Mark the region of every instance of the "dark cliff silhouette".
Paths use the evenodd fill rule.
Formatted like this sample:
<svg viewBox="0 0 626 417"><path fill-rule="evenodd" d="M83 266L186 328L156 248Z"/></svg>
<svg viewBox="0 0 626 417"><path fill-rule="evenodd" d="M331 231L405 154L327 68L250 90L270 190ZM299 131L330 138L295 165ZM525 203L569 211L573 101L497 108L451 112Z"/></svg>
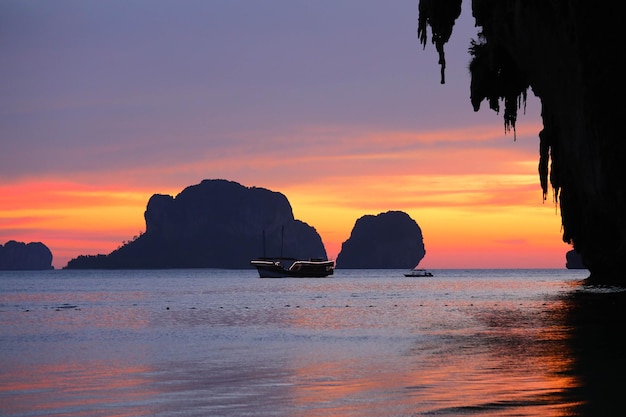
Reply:
<svg viewBox="0 0 626 417"><path fill-rule="evenodd" d="M492 110L499 111L502 102L505 129L514 131L518 109L524 104L528 88L541 100L543 129L539 134L540 143L539 176L545 199L550 183L555 201L560 204L564 241L573 245L590 274L587 282L626 284L626 276L621 267L626 256L626 189L623 171L626 155L626 135L620 125L626 106L621 98L626 94L626 79L623 75L623 53L625 36L619 3L604 2L600 3L589 0L569 1L472 0L472 12L480 31L478 38L470 42L471 102L476 112L485 99ZM418 38L425 46L427 42L427 27L431 27L432 41L439 52L443 84L445 67L444 45L449 38L461 8L461 0L419 0Z"/></svg>
<svg viewBox="0 0 626 417"><path fill-rule="evenodd" d="M146 231L134 240L107 255L81 256L68 262L67 269L106 268L233 268L250 268L250 260L260 256L282 256L308 259L312 257L326 259L327 255L322 240L314 228L303 222L295 219L289 202L283 194L262 188L245 187L235 182L223 180L204 180L199 184L187 187L175 197L157 194L150 198L144 215L146 222Z"/></svg>
<svg viewBox="0 0 626 417"><path fill-rule="evenodd" d="M27 244L23 242L11 241L6 242L4 246L0 244L0 270L46 270L55 269L52 265L53 255L49 248L44 244L40 242L31 242Z"/></svg>
<svg viewBox="0 0 626 417"><path fill-rule="evenodd" d="M336 267L347 269L405 269L412 268L418 264L425 255L422 232L418 224L406 213L399 211L389 211L375 216L371 215L366 215L358 219L353 228L349 239L342 244L342 248L336 260Z"/></svg>
<svg viewBox="0 0 626 417"><path fill-rule="evenodd" d="M571 250L566 253L566 268L569 269L585 269L585 267L579 254L574 250Z"/></svg>

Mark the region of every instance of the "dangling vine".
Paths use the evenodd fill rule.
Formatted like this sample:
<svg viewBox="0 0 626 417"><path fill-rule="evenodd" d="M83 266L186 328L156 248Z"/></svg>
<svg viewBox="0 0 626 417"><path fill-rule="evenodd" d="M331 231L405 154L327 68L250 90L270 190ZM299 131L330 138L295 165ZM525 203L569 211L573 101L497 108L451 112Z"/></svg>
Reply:
<svg viewBox="0 0 626 417"><path fill-rule="evenodd" d="M420 0L419 5L418 30L418 38L425 49L427 41L427 27L430 26L432 34L432 43L434 44L439 55L439 62L441 69L441 84L445 84L445 57L444 46L448 41L451 35L455 20L459 17L461 10L461 6L462 0Z"/></svg>
<svg viewBox="0 0 626 417"><path fill-rule="evenodd" d="M483 34L479 34L479 41L472 40L469 51L473 58L470 64L470 71L472 76L471 87L471 100L475 111L479 110L482 100L487 99L491 109L499 113L500 109L500 100L504 101L504 121L505 133L513 130L515 139L515 128L518 110L522 107L526 108L527 91L529 84L526 78L520 71L510 55L501 47L493 46L493 42L488 42ZM441 83L445 84L445 57L444 46L450 38L455 21L460 16L462 0L420 0L419 7L418 28L417 32L420 43L425 47L428 39L427 30L429 25L432 33L432 41L439 55L439 64L441 68Z"/></svg>
<svg viewBox="0 0 626 417"><path fill-rule="evenodd" d="M500 101L504 100L504 121L505 133L513 129L515 139L515 128L518 110L523 106L525 113L529 83L503 48L494 47L484 39L483 35L479 33L479 41L472 40L468 51L472 57L469 67L471 75L471 100L474 110L478 112L481 103L484 99L488 100L490 108L499 114L500 108Z"/></svg>

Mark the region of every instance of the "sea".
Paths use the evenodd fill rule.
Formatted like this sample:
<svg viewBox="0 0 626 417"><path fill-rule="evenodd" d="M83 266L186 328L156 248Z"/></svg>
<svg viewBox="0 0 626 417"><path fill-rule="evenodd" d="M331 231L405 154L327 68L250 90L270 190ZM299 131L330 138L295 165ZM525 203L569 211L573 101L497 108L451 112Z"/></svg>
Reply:
<svg viewBox="0 0 626 417"><path fill-rule="evenodd" d="M458 416L594 416L623 415L626 408L624 362L626 304L623 288L585 286L586 270L546 269L480 270L432 270L434 277L406 278L403 270L338 270L329 278L260 279L255 270L194 269L190 270L68 270L0 272L0 416L117 416L331 417Z"/></svg>

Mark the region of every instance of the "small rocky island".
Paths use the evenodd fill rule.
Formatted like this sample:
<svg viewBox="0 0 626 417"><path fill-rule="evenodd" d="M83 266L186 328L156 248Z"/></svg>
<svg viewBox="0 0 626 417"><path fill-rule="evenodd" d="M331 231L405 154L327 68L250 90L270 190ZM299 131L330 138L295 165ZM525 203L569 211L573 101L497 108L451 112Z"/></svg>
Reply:
<svg viewBox="0 0 626 417"><path fill-rule="evenodd" d="M46 270L55 269L52 265L53 255L49 248L44 244L40 242L33 242L27 243L10 240L4 246L0 244L0 270Z"/></svg>
<svg viewBox="0 0 626 417"><path fill-rule="evenodd" d="M155 194L149 199L145 213L146 231L134 240L107 255L82 255L70 261L66 269L217 268L239 269L250 268L250 259L264 256L327 259L327 254L320 236L312 226L294 218L291 205L284 195L264 188L246 187L236 182L215 179L205 180L198 184L187 187L175 197L169 195Z"/></svg>
<svg viewBox="0 0 626 417"><path fill-rule="evenodd" d="M573 249L569 250L566 254L566 268L569 269L586 269L583 263L581 256Z"/></svg>
<svg viewBox="0 0 626 417"><path fill-rule="evenodd" d="M415 267L425 256L425 250L422 232L418 224L407 214L401 211L390 211L376 215L366 215L358 219L353 228L349 239L342 244L342 248L336 260L336 267L347 269L407 269Z"/></svg>

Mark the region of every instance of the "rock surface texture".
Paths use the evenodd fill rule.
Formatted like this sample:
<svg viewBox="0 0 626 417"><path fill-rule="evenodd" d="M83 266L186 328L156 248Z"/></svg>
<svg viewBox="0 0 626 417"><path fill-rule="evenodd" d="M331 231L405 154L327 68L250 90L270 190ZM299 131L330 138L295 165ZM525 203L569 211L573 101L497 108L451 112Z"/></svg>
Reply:
<svg viewBox="0 0 626 417"><path fill-rule="evenodd" d="M19 242L11 240L4 245L0 245L0 270L45 270L54 269L52 265L53 255L49 248L41 242L31 242L27 244L23 242Z"/></svg>
<svg viewBox="0 0 626 417"><path fill-rule="evenodd" d="M81 256L69 262L67 268L249 268L251 259L263 256L281 256L307 259L327 257L321 238L314 228L303 222L295 219L289 202L283 194L262 188L246 187L234 182L223 180L204 180L199 184L187 187L175 197L156 194L149 199L145 213L146 232L134 240L107 255Z"/></svg>
<svg viewBox="0 0 626 417"><path fill-rule="evenodd" d="M342 244L342 248L336 260L336 267L347 269L409 269L417 265L425 255L425 251L422 232L418 224L406 213L399 211L389 211L375 216L371 215L366 215L358 219L353 228L349 239Z"/></svg>
<svg viewBox="0 0 626 417"><path fill-rule="evenodd" d="M589 282L626 284L626 275L621 267L626 256L626 189L624 181L626 162L626 135L618 122L626 114L624 65L623 20L619 2L556 0L535 1L523 0L471 0L472 12L481 35L470 43L471 102L476 111L485 99L490 108L499 111L502 103L506 129L515 129L517 111L523 103L529 88L540 99L542 107L543 130L539 133L539 175L545 198L549 193L560 206L564 241L573 244L590 273ZM460 10L461 0L420 0L418 33L421 41L426 44L428 27L432 28L432 41L443 54L443 44L448 38Z"/></svg>

